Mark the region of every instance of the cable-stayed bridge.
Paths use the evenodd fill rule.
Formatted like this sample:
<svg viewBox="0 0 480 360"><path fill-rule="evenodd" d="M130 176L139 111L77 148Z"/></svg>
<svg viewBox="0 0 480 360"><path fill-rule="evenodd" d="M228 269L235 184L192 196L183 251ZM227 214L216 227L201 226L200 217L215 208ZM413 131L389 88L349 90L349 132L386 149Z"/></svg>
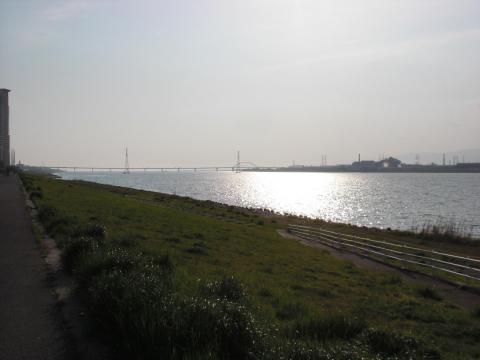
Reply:
<svg viewBox="0 0 480 360"><path fill-rule="evenodd" d="M251 162L242 162L240 159L240 151L237 152L237 163L231 166L201 166L179 167L129 167L128 149L125 150L125 167L109 167L87 166L42 166L46 168L63 171L74 171L109 172L122 172L127 175L131 171L155 171L166 172L170 171L179 172L189 172L214 171L218 172L223 171L229 171L236 172L254 170L274 170L279 167L260 167Z"/></svg>
<svg viewBox="0 0 480 360"><path fill-rule="evenodd" d="M133 171L175 171L179 172L186 171L194 171L192 172L201 171L230 171L237 172L235 171L258 170L274 170L279 167L260 167L252 165L246 166L250 163L243 163L239 166L236 165L232 166L209 166L187 167L129 167L128 172ZM121 171L126 172L126 167L101 167L79 166L42 166L46 168L58 170L77 171L107 171L111 172L116 171Z"/></svg>

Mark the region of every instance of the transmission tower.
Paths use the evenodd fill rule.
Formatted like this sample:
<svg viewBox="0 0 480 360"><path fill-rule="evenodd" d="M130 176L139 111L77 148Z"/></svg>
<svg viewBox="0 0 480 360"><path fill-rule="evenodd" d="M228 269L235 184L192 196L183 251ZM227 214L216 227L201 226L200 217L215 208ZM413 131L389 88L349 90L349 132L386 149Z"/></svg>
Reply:
<svg viewBox="0 0 480 360"><path fill-rule="evenodd" d="M130 172L129 166L128 153L128 148L126 148L125 155L125 165L124 172L122 173L126 174L129 174Z"/></svg>
<svg viewBox="0 0 480 360"><path fill-rule="evenodd" d="M240 158L240 151L237 151L237 160L235 172L238 172L236 173L240 172L240 167L241 163Z"/></svg>

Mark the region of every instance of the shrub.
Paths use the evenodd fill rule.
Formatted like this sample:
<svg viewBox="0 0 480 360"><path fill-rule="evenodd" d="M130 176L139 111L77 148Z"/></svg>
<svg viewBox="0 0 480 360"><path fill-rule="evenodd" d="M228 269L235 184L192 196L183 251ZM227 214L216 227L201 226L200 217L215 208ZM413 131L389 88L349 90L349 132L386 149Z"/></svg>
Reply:
<svg viewBox="0 0 480 360"><path fill-rule="evenodd" d="M33 202L36 199L41 199L43 198L43 194L41 190L34 190L30 192L30 198Z"/></svg>
<svg viewBox="0 0 480 360"><path fill-rule="evenodd" d="M35 189L34 183L31 177L25 174L21 173L20 176L20 178L27 193L29 193Z"/></svg>
<svg viewBox="0 0 480 360"><path fill-rule="evenodd" d="M244 305L224 300L217 300L200 297L183 298L175 294L170 286L168 274L146 270L142 268L129 271L118 269L103 273L95 278L89 289L92 308L106 330L113 331L109 336L121 345L122 353L118 356L125 358L157 359L160 353L165 358L181 359L186 358L207 358L242 359L253 358L261 344L259 331L252 315Z"/></svg>
<svg viewBox="0 0 480 360"><path fill-rule="evenodd" d="M38 210L38 217L41 222L45 224L51 221L58 216L57 210L53 207L48 205L42 205Z"/></svg>
<svg viewBox="0 0 480 360"><path fill-rule="evenodd" d="M75 263L80 256L81 255L87 252L91 252L97 249L101 244L98 239L86 237L81 237L72 239L64 243L64 247L62 253L62 261L64 268L68 271L72 271Z"/></svg>
<svg viewBox="0 0 480 360"><path fill-rule="evenodd" d="M169 288L168 276L163 277L154 271L136 270L127 272L119 268L109 271L105 271L94 278L92 284L89 288L89 301L92 311L107 334L117 349L119 358L133 358L152 359L159 354L174 354L174 345L170 331L173 326L173 320L177 312Z"/></svg>
<svg viewBox="0 0 480 360"><path fill-rule="evenodd" d="M261 334L253 316L244 305L224 300L213 300L201 298L191 298L184 301L180 315L176 325L176 344L182 344L185 351L181 358L195 356L199 354L210 354L209 358L232 359L243 359L256 358L255 354L259 352L262 346Z"/></svg>

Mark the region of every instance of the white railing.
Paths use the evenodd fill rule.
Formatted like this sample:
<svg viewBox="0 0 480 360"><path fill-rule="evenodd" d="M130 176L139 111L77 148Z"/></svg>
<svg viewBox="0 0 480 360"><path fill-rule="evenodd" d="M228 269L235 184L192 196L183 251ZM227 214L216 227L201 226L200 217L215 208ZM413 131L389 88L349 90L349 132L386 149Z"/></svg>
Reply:
<svg viewBox="0 0 480 360"><path fill-rule="evenodd" d="M347 250L354 253L358 253L364 256L371 257L379 257L383 259L395 260L403 263L425 267L445 272L474 280L480 281L480 260L463 256L414 247L406 245L379 240L326 230L320 228L298 225L288 225L288 231L294 235L308 240L318 242L339 249Z"/></svg>

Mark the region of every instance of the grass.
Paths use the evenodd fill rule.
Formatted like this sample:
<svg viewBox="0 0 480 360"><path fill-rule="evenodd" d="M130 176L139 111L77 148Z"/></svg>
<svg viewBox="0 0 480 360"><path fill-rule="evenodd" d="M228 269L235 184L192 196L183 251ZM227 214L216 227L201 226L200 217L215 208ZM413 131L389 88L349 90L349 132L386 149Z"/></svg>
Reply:
<svg viewBox="0 0 480 360"><path fill-rule="evenodd" d="M362 333L366 329L367 325L364 319L351 314L336 314L315 318L310 318L295 322L291 330L286 333L299 338L309 338L318 341L324 342L333 339L341 339L348 340L353 339Z"/></svg>
<svg viewBox="0 0 480 360"><path fill-rule="evenodd" d="M328 359L413 358L480 358L480 318L436 298L436 290L417 288L394 276L356 268L351 264L278 235L277 230L290 222L307 222L307 220L270 214L263 216L256 211L168 195L82 182L67 182L40 176L23 175L24 186L31 195L34 190L43 195L32 197L39 209L39 218L63 250L64 266L77 278L80 293L101 330L99 334L117 350L117 357L151 359L160 356L176 359L201 358L241 359L254 358ZM387 235L396 241L424 241L407 235L364 229L371 237ZM329 224L331 230L355 233L354 227ZM448 244L458 251L462 251L461 244Z"/></svg>
<svg viewBox="0 0 480 360"><path fill-rule="evenodd" d="M424 223L420 230L416 231L418 237L428 240L440 241L465 244L478 245L479 241L473 238L472 231L466 227L464 223L459 223L454 220L447 220L442 218L434 222L428 222Z"/></svg>

